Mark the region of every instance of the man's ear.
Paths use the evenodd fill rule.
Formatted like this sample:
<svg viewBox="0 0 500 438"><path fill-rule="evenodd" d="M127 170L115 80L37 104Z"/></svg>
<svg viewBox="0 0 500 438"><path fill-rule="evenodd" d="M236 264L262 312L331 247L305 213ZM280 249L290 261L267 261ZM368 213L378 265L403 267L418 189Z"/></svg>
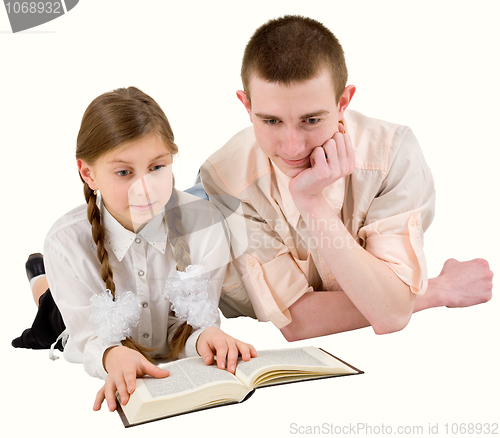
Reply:
<svg viewBox="0 0 500 438"><path fill-rule="evenodd" d="M82 179L87 183L91 190L98 190L97 184L96 183L92 176L92 171L90 167L84 160L78 159L77 160L77 166Z"/></svg>
<svg viewBox="0 0 500 438"><path fill-rule="evenodd" d="M339 100L338 105L338 120L340 121L344 119L344 114L356 90L355 86L353 85L349 85L347 86L346 86Z"/></svg>
<svg viewBox="0 0 500 438"><path fill-rule="evenodd" d="M236 93L237 96L240 101L241 101L250 117L251 122L252 121L251 104L249 99L248 98L246 93L242 90L238 90Z"/></svg>

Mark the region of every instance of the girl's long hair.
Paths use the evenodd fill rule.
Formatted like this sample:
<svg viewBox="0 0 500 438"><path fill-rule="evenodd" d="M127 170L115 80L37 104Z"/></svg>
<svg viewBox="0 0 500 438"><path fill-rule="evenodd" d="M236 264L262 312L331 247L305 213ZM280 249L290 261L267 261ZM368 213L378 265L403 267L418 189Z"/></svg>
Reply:
<svg viewBox="0 0 500 438"><path fill-rule="evenodd" d="M160 137L174 156L178 151L171 127L165 114L153 99L135 87L129 87L102 94L92 101L84 113L77 139L76 158L84 161L92 166L99 157L126 142L138 139L153 132ZM101 264L101 278L115 299L115 284L113 280L113 272L105 245L105 232L101 222L101 216L94 191L82 179L84 186L84 194L87 205L87 216L92 228L92 238L96 246L98 260ZM165 208L165 214L168 230L168 238L178 271L184 271L191 262L189 247L186 241L177 191L173 187L171 197ZM168 357L174 359L181 353L193 328L185 322L177 330L170 343ZM121 344L142 353L149 361L152 350L142 346L128 336Z"/></svg>

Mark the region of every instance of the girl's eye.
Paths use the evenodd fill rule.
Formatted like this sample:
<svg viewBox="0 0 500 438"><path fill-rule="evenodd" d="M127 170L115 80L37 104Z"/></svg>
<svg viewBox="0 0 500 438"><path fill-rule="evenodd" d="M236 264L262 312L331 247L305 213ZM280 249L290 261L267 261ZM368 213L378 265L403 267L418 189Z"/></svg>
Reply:
<svg viewBox="0 0 500 438"><path fill-rule="evenodd" d="M151 170L152 171L158 171L162 169L162 168L166 166L163 165L158 165L151 167L150 171Z"/></svg>
<svg viewBox="0 0 500 438"><path fill-rule="evenodd" d="M130 172L129 170L120 170L122 171L117 171L116 173L117 175L122 177L127 176L131 173Z"/></svg>

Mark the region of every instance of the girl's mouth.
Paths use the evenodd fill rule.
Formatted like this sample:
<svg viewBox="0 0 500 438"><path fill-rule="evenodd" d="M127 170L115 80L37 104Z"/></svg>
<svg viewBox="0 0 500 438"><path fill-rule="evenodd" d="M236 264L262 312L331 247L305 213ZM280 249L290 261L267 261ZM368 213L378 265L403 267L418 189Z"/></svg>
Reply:
<svg viewBox="0 0 500 438"><path fill-rule="evenodd" d="M130 205L130 209L131 208L137 211L142 212L151 211L155 203L156 202L151 202L153 203L145 204Z"/></svg>

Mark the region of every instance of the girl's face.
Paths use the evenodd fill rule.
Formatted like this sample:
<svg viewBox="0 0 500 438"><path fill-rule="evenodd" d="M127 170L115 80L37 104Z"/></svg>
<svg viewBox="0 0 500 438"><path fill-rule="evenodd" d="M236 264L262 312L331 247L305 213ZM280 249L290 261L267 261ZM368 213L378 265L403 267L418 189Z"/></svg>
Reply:
<svg viewBox="0 0 500 438"><path fill-rule="evenodd" d="M108 211L122 226L130 231L138 232L163 209L170 198L172 190L172 155L168 148L159 136L153 133L141 138L125 143L98 158L92 167L82 160L77 160L79 172L92 190L99 190Z"/></svg>

